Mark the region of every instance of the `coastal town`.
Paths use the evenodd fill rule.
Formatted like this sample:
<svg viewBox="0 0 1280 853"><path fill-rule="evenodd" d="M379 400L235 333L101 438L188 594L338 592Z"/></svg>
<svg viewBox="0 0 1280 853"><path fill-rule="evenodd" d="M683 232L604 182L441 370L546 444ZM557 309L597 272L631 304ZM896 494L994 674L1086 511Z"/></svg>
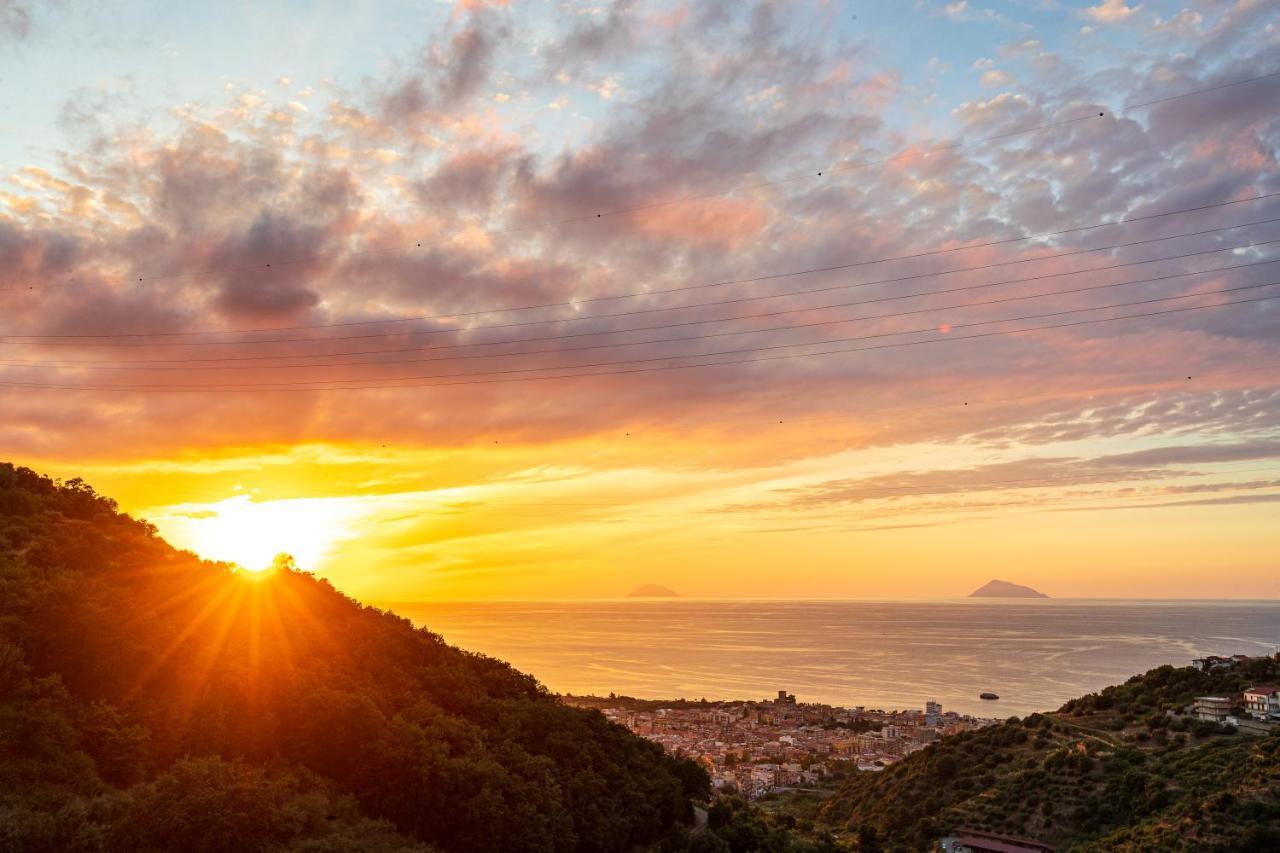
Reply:
<svg viewBox="0 0 1280 853"><path fill-rule="evenodd" d="M621 697L561 697L567 704L598 709L609 719L675 753L693 758L706 768L717 791L739 793L750 799L782 791L822 788L853 771L877 772L946 735L993 725L999 720L979 718L944 710L938 702L927 702L923 709L891 711L800 702L795 695L779 689L777 696L769 700L720 702L659 702Z"/></svg>
<svg viewBox="0 0 1280 853"><path fill-rule="evenodd" d="M621 696L561 696L565 704L598 709L609 719L677 754L693 758L708 771L715 789L754 800L771 793L827 789L851 772L878 772L943 737L996 724L1001 720L958 714L931 700L918 710L884 710L800 702L794 694L780 689L774 698L756 701L650 700ZM1225 724L1245 734L1264 734L1280 725L1280 686L1266 684L1253 686L1234 696L1197 697L1193 705L1172 714ZM1192 665L1206 672L1230 669L1253 659L1244 655L1197 658Z"/></svg>

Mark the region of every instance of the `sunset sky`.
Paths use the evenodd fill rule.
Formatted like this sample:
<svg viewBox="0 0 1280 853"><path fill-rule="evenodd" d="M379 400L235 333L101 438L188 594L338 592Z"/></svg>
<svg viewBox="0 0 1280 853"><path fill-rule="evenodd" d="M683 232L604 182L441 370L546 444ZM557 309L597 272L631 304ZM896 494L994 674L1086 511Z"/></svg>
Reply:
<svg viewBox="0 0 1280 853"><path fill-rule="evenodd" d="M618 597L649 581L698 597L939 597L963 595L995 576L1063 597L1280 597L1280 262L1280 5L1266 0L782 2L101 4L0 0L0 459L90 483L185 549L259 569L281 550L361 600Z"/></svg>

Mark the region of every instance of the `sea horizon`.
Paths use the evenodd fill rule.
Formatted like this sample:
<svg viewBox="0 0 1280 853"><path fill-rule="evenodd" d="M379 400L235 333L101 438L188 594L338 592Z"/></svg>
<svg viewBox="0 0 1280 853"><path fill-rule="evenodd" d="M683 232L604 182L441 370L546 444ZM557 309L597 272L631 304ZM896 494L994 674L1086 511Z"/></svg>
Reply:
<svg viewBox="0 0 1280 853"><path fill-rule="evenodd" d="M913 708L938 700L948 709L979 716L1000 717L1055 709L1067 700L1118 683L1163 664L1184 666L1207 654L1273 654L1280 645L1280 602L1269 600L973 599L885 600L629 599L438 602L403 603L391 610L460 647L505 660L558 693L606 696L610 693L646 699L758 699L785 689L805 701L848 707ZM996 703L977 698L983 691L1000 695Z"/></svg>
<svg viewBox="0 0 1280 853"><path fill-rule="evenodd" d="M527 603L658 603L665 604L683 602L699 603L720 602L764 603L777 602L804 603L963 603L986 604L1048 604L1055 603L1178 604L1193 603L1216 604L1280 604L1280 598L1124 597L1077 597L1009 598L958 596L948 597L793 597L727 596L705 597L679 595L670 597L654 596L574 597L540 598L534 597L488 598L420 598L393 600L375 598L365 599L353 596L366 605L390 610L396 606L415 606L442 603L454 604Z"/></svg>

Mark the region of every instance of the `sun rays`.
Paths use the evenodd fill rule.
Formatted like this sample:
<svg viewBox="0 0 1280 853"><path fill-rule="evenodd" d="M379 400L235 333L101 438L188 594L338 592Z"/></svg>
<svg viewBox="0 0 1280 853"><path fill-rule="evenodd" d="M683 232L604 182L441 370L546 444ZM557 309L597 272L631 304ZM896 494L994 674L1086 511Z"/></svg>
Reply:
<svg viewBox="0 0 1280 853"><path fill-rule="evenodd" d="M271 568L277 555L283 553L291 554L300 566L311 569L326 557L337 541L352 536L352 522L361 513L356 499L336 498L261 500L243 494L208 503L179 505L148 516L171 541L208 559L233 563L251 572L261 572Z"/></svg>

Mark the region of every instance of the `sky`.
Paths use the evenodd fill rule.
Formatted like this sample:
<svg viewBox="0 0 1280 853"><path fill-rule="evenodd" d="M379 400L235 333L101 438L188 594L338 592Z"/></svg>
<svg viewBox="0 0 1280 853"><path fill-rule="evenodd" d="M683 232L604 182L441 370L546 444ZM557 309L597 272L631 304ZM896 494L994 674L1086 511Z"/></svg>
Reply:
<svg viewBox="0 0 1280 853"><path fill-rule="evenodd" d="M261 569L281 551L355 597L375 602L616 597L653 582L690 597L928 598L961 596L995 576L1061 597L1280 598L1280 130L1280 6L1259 0L933 2L297 3L174 4L0 1L0 459L91 484L183 549Z"/></svg>

